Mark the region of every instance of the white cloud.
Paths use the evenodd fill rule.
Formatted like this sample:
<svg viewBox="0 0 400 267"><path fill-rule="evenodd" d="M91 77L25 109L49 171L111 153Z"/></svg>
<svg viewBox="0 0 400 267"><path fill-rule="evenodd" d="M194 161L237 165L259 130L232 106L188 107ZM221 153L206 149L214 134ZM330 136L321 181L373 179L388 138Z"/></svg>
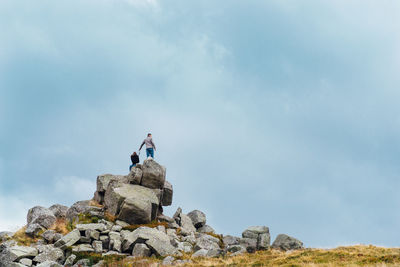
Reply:
<svg viewBox="0 0 400 267"><path fill-rule="evenodd" d="M63 198L69 199L77 201L91 199L96 188L96 184L95 180L91 180L79 177L73 176L64 176L56 179L54 186L54 190L57 195L62 199Z"/></svg>

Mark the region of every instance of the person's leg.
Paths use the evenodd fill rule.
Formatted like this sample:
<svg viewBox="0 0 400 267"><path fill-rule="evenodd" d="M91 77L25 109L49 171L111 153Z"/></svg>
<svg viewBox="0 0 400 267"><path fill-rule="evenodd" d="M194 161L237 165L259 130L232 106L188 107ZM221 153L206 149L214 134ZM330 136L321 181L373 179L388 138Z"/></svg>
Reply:
<svg viewBox="0 0 400 267"><path fill-rule="evenodd" d="M131 170L134 165L132 165L134 164L130 165L129 170L130 172Z"/></svg>
<svg viewBox="0 0 400 267"><path fill-rule="evenodd" d="M151 148L151 156L154 160L154 150L155 149Z"/></svg>
<svg viewBox="0 0 400 267"><path fill-rule="evenodd" d="M149 157L150 153L150 149L148 147L146 150L146 156Z"/></svg>

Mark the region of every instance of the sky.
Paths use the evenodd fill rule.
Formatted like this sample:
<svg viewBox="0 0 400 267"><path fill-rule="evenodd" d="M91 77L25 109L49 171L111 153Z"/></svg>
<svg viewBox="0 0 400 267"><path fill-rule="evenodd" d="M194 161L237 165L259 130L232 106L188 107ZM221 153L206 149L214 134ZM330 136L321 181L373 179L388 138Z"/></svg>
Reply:
<svg viewBox="0 0 400 267"><path fill-rule="evenodd" d="M400 166L398 162L400 151L400 74L400 1L342 0L331 1L309 0L230 1L140 0L2 0L0 4L0 230L16 230L25 224L27 210L35 205L48 206L58 203L70 206L78 200L90 199L94 194L97 174L127 174L132 154L150 131L157 147L155 159L167 168L167 178L174 186L173 205L164 210L171 217L178 206L186 213L198 208L207 214L207 221L218 233L238 235L250 225L267 225L273 239L281 232L303 240L305 247L333 247L342 245L365 244L399 247Z"/></svg>

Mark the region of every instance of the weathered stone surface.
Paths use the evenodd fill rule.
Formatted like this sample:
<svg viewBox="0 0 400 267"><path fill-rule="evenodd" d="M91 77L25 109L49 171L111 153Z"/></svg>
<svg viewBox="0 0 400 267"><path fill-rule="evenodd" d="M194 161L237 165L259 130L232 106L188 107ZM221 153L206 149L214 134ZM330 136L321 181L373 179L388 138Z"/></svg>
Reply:
<svg viewBox="0 0 400 267"><path fill-rule="evenodd" d="M137 257L149 257L151 255L151 251L150 250L147 246L146 244L138 243L136 243L132 251L132 256Z"/></svg>
<svg viewBox="0 0 400 267"><path fill-rule="evenodd" d="M276 238L272 245L273 248L280 249L285 251L290 250L302 249L303 248L303 243L299 240L295 238L289 236L285 234L279 234Z"/></svg>
<svg viewBox="0 0 400 267"><path fill-rule="evenodd" d="M38 250L36 249L37 248L14 245L14 246L4 248L1 252L0 255L0 262L12 262L17 261L23 258L27 258L31 257L32 258L38 255Z"/></svg>
<svg viewBox="0 0 400 267"><path fill-rule="evenodd" d="M181 234L184 235L189 235L192 233L196 232L196 228L194 226L190 217L185 214L181 213L180 215L181 229Z"/></svg>
<svg viewBox="0 0 400 267"><path fill-rule="evenodd" d="M0 244L0 253L4 251L4 250L13 246L17 245L17 242L14 240L8 240L6 241L5 241L1 243Z"/></svg>
<svg viewBox="0 0 400 267"><path fill-rule="evenodd" d="M57 263L58 262L50 261L46 261L36 266L37 267L62 267L62 265Z"/></svg>
<svg viewBox="0 0 400 267"><path fill-rule="evenodd" d="M90 261L89 259L81 259L80 261L79 259L73 267L91 266Z"/></svg>
<svg viewBox="0 0 400 267"><path fill-rule="evenodd" d="M30 223L32 224L28 224L26 229L25 232L28 235L32 237L38 237L41 232L45 231L45 228L39 224L37 223Z"/></svg>
<svg viewBox="0 0 400 267"><path fill-rule="evenodd" d="M6 231L2 231L4 232L0 232L0 242L2 242L6 240L12 236L13 234L12 232Z"/></svg>
<svg viewBox="0 0 400 267"><path fill-rule="evenodd" d="M177 242L177 246L176 246L179 251L184 251L182 252L188 253L192 251L193 250L193 246L192 243L188 242Z"/></svg>
<svg viewBox="0 0 400 267"><path fill-rule="evenodd" d="M171 256L167 256L167 258L166 256L162 262L162 265L172 265L175 259L175 258Z"/></svg>
<svg viewBox="0 0 400 267"><path fill-rule="evenodd" d="M97 253L101 253L103 249L102 242L103 241L99 241L95 240L97 241L93 241L92 246L95 252Z"/></svg>
<svg viewBox="0 0 400 267"><path fill-rule="evenodd" d="M80 244L76 246L73 246L72 251L75 252L94 252L94 251L93 247L89 244Z"/></svg>
<svg viewBox="0 0 400 267"><path fill-rule="evenodd" d="M77 224L75 228L79 230L80 231L92 230L103 231L107 229L106 225L101 223L91 223L87 224Z"/></svg>
<svg viewBox="0 0 400 267"><path fill-rule="evenodd" d="M100 236L100 238L99 238L102 243L103 248L109 248L110 239L109 236Z"/></svg>
<svg viewBox="0 0 400 267"><path fill-rule="evenodd" d="M53 242L57 242L59 240L63 237L63 235L59 233L55 233L53 240Z"/></svg>
<svg viewBox="0 0 400 267"><path fill-rule="evenodd" d="M240 239L239 240L239 244L245 247L247 251L247 252L252 253L256 251L257 249L257 239L246 238L242 238Z"/></svg>
<svg viewBox="0 0 400 267"><path fill-rule="evenodd" d="M257 245L257 249L261 250L268 249L270 245L270 234L268 233L258 234Z"/></svg>
<svg viewBox="0 0 400 267"><path fill-rule="evenodd" d="M143 175L142 178L141 185L149 188L158 189L162 189L164 185L165 181L165 177L166 173L165 168L152 159L148 159L146 160L145 160L142 166Z"/></svg>
<svg viewBox="0 0 400 267"><path fill-rule="evenodd" d="M227 252L237 255L241 254L246 252L246 248L244 246L240 245L232 245L227 247Z"/></svg>
<svg viewBox="0 0 400 267"><path fill-rule="evenodd" d="M54 215L57 218L63 219L66 218L66 214L68 209L68 207L63 205L57 204L50 206L49 209Z"/></svg>
<svg viewBox="0 0 400 267"><path fill-rule="evenodd" d="M28 226L29 228L29 224L38 224L47 229L53 225L55 223L56 219L52 211L44 207L38 206L32 208L28 210L27 220Z"/></svg>
<svg viewBox="0 0 400 267"><path fill-rule="evenodd" d="M113 227L112 225L111 231L118 232L120 232L121 231L123 227L119 225L114 225Z"/></svg>
<svg viewBox="0 0 400 267"><path fill-rule="evenodd" d="M85 200L83 201L79 201L73 204L67 211L66 217L69 222L78 222L79 220L79 214L88 214L92 216L102 217L104 216L104 212L102 208L91 206L91 201L89 200Z"/></svg>
<svg viewBox="0 0 400 267"><path fill-rule="evenodd" d="M181 218L182 210L179 206L173 216L173 218L178 225L181 225Z"/></svg>
<svg viewBox="0 0 400 267"><path fill-rule="evenodd" d="M242 234L243 239L244 238L248 238L257 239L259 234L261 234L265 233L269 234L269 228L265 226L250 226L252 227L248 227Z"/></svg>
<svg viewBox="0 0 400 267"><path fill-rule="evenodd" d="M72 254L66 259L66 260L64 264L66 266L72 266L76 258L76 255Z"/></svg>
<svg viewBox="0 0 400 267"><path fill-rule="evenodd" d="M196 252L191 256L195 258L198 257L206 257L208 252L208 250L204 249L200 249L196 251Z"/></svg>
<svg viewBox="0 0 400 267"><path fill-rule="evenodd" d="M219 244L219 239L216 238L212 236L205 234L198 238L194 247L194 251L197 251L203 249L208 250L206 251L213 249L220 249Z"/></svg>
<svg viewBox="0 0 400 267"><path fill-rule="evenodd" d="M176 221L172 218L162 214L161 214L157 216L157 220L160 222L165 222L172 223Z"/></svg>
<svg viewBox="0 0 400 267"><path fill-rule="evenodd" d="M146 199L138 197L139 198L127 198L122 205L118 218L128 222L131 224L143 224L151 222L152 218L152 203Z"/></svg>
<svg viewBox="0 0 400 267"><path fill-rule="evenodd" d="M51 243L55 240L54 239L56 232L53 230L49 230L45 231L42 235L42 236L47 242Z"/></svg>
<svg viewBox="0 0 400 267"><path fill-rule="evenodd" d="M193 225L197 228L199 228L205 225L206 223L206 215L202 212L198 210L193 210L187 214L190 218L192 221Z"/></svg>
<svg viewBox="0 0 400 267"><path fill-rule="evenodd" d="M123 236L123 252L129 252L133 247L137 243L144 243L153 251L158 255L163 256L172 255L176 253L176 249L170 244L170 240L168 236L164 233L152 228L146 227L139 227L138 229Z"/></svg>
<svg viewBox="0 0 400 267"><path fill-rule="evenodd" d="M131 172L127 175L127 179L130 184L133 184L140 185L142 180L143 172L141 169L135 167L133 168L132 168Z"/></svg>
<svg viewBox="0 0 400 267"><path fill-rule="evenodd" d="M19 263L25 265L23 266L28 266L28 267L32 266L32 260L27 258L24 258L20 260Z"/></svg>
<svg viewBox="0 0 400 267"><path fill-rule="evenodd" d="M130 226L128 225L130 224L120 220L116 220L115 224L121 226L122 228L125 227Z"/></svg>
<svg viewBox="0 0 400 267"><path fill-rule="evenodd" d="M137 202L137 206L143 207L142 203L146 201L149 202L152 207L152 214L153 212L153 207L156 213L159 202L156 194L154 190L137 185L125 184L121 184L117 187L109 186L105 196L105 206L107 209L107 211L113 215L118 215L125 200L129 198L132 199L128 202L131 204ZM130 207L125 207L124 211L118 219L130 223L129 221L126 221L125 216L127 216L128 208ZM130 216L134 216L136 214L130 214ZM112 185L114 183L109 183Z"/></svg>
<svg viewBox="0 0 400 267"><path fill-rule="evenodd" d="M172 204L173 198L173 188L172 184L171 184L167 181L166 180L164 186L163 191L161 205L164 206L170 206Z"/></svg>
<svg viewBox="0 0 400 267"><path fill-rule="evenodd" d="M215 233L215 231L212 227L208 225L205 225L197 229L197 232L202 233Z"/></svg>
<svg viewBox="0 0 400 267"><path fill-rule="evenodd" d="M80 231L77 229L75 229L63 237L54 244L55 247L59 247L60 249L64 250L68 247L73 245L80 240L81 234L80 236Z"/></svg>
<svg viewBox="0 0 400 267"><path fill-rule="evenodd" d="M93 240L99 240L100 236L100 232L96 230L91 229L87 229L85 232L85 237L87 237Z"/></svg>
<svg viewBox="0 0 400 267"><path fill-rule="evenodd" d="M110 239L109 244L109 250L113 250L119 252L121 252L122 242L121 238L121 234L118 232L110 232L109 235Z"/></svg>
<svg viewBox="0 0 400 267"><path fill-rule="evenodd" d="M51 245L46 245L41 248L42 252L33 259L34 262L41 263L48 261L52 261L62 263L64 260L64 254L62 250Z"/></svg>

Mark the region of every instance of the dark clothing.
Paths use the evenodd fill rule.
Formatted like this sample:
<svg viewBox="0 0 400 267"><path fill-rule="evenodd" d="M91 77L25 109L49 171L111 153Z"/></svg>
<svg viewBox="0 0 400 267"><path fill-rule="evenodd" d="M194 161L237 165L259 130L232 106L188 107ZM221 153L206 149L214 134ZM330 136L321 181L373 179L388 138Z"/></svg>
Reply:
<svg viewBox="0 0 400 267"><path fill-rule="evenodd" d="M133 165L134 165L140 162L139 157L138 155L131 155L131 160Z"/></svg>

